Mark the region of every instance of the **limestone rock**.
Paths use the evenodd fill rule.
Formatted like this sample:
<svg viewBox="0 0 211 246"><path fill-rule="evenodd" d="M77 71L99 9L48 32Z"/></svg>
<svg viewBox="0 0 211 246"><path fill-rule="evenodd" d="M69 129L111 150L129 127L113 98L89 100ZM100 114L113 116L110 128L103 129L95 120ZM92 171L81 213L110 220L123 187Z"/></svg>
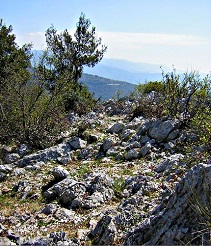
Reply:
<svg viewBox="0 0 211 246"><path fill-rule="evenodd" d="M10 153L12 154L7 154L5 158L5 162L9 164L14 162L20 159L20 155L17 153Z"/></svg>
<svg viewBox="0 0 211 246"><path fill-rule="evenodd" d="M61 180L66 178L70 175L68 171L64 168L61 166L57 166L57 167L53 169L52 174L54 176L55 180Z"/></svg>
<svg viewBox="0 0 211 246"><path fill-rule="evenodd" d="M128 151L125 156L125 160L130 160L137 159L139 154L137 150L136 149L132 149Z"/></svg>
<svg viewBox="0 0 211 246"><path fill-rule="evenodd" d="M211 168L211 164L198 164L191 169L177 186L175 192L170 196L166 205L160 206L155 211L150 218L145 220L137 229L129 233L125 241L124 245L179 245L189 243L194 245L203 244L209 244L210 236L205 222L209 223L209 219L206 215L206 210L210 203ZM202 231L204 232L204 237L200 236Z"/></svg>
<svg viewBox="0 0 211 246"><path fill-rule="evenodd" d="M71 149L69 143L62 143L55 146L48 148L44 150L41 150L35 153L31 154L27 156L24 156L21 160L17 161L17 165L20 167L25 167L26 165L33 164L37 162L45 162L49 161L58 160L60 158L65 156L65 157L70 153Z"/></svg>
<svg viewBox="0 0 211 246"><path fill-rule="evenodd" d="M98 223L94 229L89 235L95 239L94 243L98 245L112 245L114 242L117 236L117 230L113 220L114 216L112 211L107 211L106 213Z"/></svg>
<svg viewBox="0 0 211 246"><path fill-rule="evenodd" d="M81 139L82 138L76 137L75 137L69 140L70 147L71 146L74 150L81 149L86 147L87 143L86 141Z"/></svg>
<svg viewBox="0 0 211 246"><path fill-rule="evenodd" d="M110 139L105 139L101 147L101 150L105 153L112 147L113 143L114 142Z"/></svg>
<svg viewBox="0 0 211 246"><path fill-rule="evenodd" d="M151 142L147 142L141 149L140 152L142 156L146 156L149 152L151 150L152 146L150 143Z"/></svg>
<svg viewBox="0 0 211 246"><path fill-rule="evenodd" d="M166 140L166 139L170 133L174 130L177 124L177 122L172 120L163 121L161 120L156 120L152 125L151 129L149 131L149 136L154 139L158 142L162 142L162 141Z"/></svg>
<svg viewBox="0 0 211 246"><path fill-rule="evenodd" d="M117 134L121 132L124 128L125 127L124 124L120 123L116 123L114 124L106 130L108 131L106 132L113 133L117 133Z"/></svg>
<svg viewBox="0 0 211 246"><path fill-rule="evenodd" d="M28 146L24 144L23 144L19 146L17 150L17 153L22 157L26 155L30 152L30 150Z"/></svg>

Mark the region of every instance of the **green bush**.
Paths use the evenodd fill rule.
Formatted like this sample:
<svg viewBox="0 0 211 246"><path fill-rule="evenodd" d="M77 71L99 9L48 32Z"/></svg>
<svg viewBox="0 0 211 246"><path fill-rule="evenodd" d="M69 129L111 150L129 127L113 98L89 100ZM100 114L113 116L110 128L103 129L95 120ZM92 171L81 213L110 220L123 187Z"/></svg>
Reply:
<svg viewBox="0 0 211 246"><path fill-rule="evenodd" d="M97 39L94 27L89 30L91 22L82 14L79 19L76 31L73 39L66 29L63 33L58 34L54 27L49 28L46 33L47 49L40 58L38 64L32 66L31 61L32 56L31 49L32 45L25 45L20 48L15 41L15 36L12 32L12 26L7 27L0 19L0 119L0 142L5 143L14 142L27 143L37 148L43 148L52 144L57 140L60 132L68 128L67 114L72 110L80 114L86 113L94 106L95 102L87 88L78 82L83 70L83 66L93 66L101 60L107 47L101 45L101 38Z"/></svg>

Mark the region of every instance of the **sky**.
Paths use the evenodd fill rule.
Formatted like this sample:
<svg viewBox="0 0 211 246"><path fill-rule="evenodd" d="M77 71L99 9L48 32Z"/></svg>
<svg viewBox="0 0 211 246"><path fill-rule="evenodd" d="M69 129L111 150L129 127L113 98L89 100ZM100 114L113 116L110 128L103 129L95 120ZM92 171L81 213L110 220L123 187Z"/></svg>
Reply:
<svg viewBox="0 0 211 246"><path fill-rule="evenodd" d="M52 24L59 32L68 29L71 34L74 31L80 15L84 13L91 22L91 25L96 27L97 35L102 38L102 43L108 46L105 56L107 58L125 59L131 61L162 65L186 71L197 70L204 73L211 73L211 0L0 0L0 17L7 26L12 25L14 34L16 35L16 41L20 46L26 43L33 43L33 49L41 50L45 48L45 32Z"/></svg>

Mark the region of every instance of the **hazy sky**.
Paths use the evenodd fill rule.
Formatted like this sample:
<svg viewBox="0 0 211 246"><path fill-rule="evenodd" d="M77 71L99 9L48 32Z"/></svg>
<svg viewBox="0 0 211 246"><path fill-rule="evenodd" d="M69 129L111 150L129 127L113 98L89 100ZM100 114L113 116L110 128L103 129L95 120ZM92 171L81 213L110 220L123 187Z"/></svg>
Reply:
<svg viewBox="0 0 211 246"><path fill-rule="evenodd" d="M211 71L211 0L0 0L0 17L7 26L11 24L16 35L18 44L30 43L34 43L34 49L41 49L45 47L44 32L53 24L57 30L62 31L65 29L71 30L75 29L76 24L82 11L91 21L93 26L95 26L99 36L108 47L105 57L110 58L117 58L162 65L166 65L170 67L173 65L178 69L189 70L197 70L208 73Z"/></svg>

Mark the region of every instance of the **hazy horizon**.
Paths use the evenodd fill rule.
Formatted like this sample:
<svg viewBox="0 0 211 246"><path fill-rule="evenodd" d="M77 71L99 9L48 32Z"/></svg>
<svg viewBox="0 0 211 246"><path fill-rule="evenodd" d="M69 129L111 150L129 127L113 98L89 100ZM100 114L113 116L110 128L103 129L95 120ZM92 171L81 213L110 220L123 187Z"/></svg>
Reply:
<svg viewBox="0 0 211 246"><path fill-rule="evenodd" d="M19 0L2 0L1 5L0 16L5 24L13 26L13 32L16 36L18 45L22 45L25 43L34 43L34 49L39 50L45 48L45 31L53 24L58 31L62 31L66 29L73 33L79 17L82 12L91 20L92 26L96 26L97 35L102 38L102 43L108 46L108 50L104 57L108 58L123 59L134 62L141 62L172 67L172 65L179 70L198 70L204 73L209 73L211 70L211 29L210 25L211 21L211 0L188 0L184 1L180 0L176 1L168 0L127 0L123 1L119 0L114 1L110 0L102 1L92 0L88 1L84 0L75 1L61 0L39 0L35 1Z"/></svg>

